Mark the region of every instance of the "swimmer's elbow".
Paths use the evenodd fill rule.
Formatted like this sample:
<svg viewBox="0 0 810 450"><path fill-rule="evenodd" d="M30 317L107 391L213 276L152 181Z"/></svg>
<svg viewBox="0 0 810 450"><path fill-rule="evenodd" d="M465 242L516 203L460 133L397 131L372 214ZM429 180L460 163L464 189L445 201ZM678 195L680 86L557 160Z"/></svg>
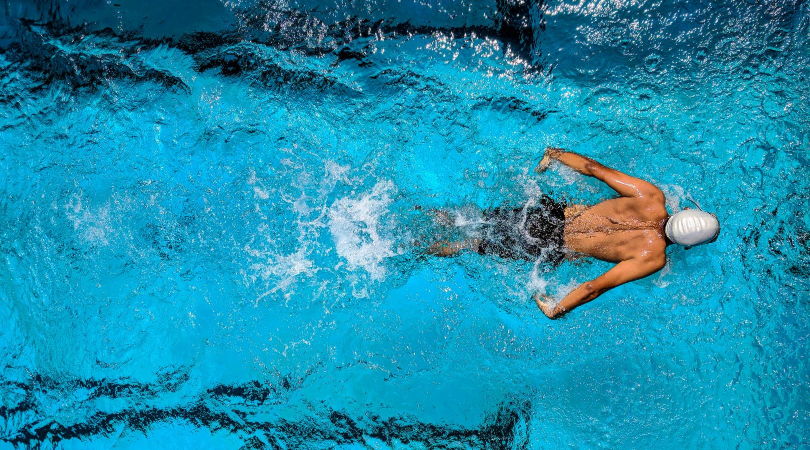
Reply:
<svg viewBox="0 0 810 450"><path fill-rule="evenodd" d="M585 301L587 302L593 300L601 295L610 288L603 288L598 286L592 282L586 282L583 286L585 293Z"/></svg>
<svg viewBox="0 0 810 450"><path fill-rule="evenodd" d="M605 171L607 167L600 163L591 159L587 159L583 167L583 174L589 176L597 178L601 180L606 177Z"/></svg>
<svg viewBox="0 0 810 450"><path fill-rule="evenodd" d="M640 266L637 272L636 278L642 278L653 274L659 271L665 267L666 263L666 258L665 253L661 255L657 255L646 258L640 262Z"/></svg>
<svg viewBox="0 0 810 450"><path fill-rule="evenodd" d="M583 175L584 174L590 176L594 176L594 172L597 168L598 164L594 161L588 160L584 165Z"/></svg>

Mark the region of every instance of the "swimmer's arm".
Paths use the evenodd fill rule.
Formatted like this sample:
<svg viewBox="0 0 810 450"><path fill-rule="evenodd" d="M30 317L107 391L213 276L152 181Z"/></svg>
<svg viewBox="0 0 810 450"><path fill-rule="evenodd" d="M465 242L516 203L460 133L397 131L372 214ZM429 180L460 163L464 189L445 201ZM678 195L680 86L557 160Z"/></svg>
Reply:
<svg viewBox="0 0 810 450"><path fill-rule="evenodd" d="M551 319L557 319L574 309L593 300L602 294L619 285L645 277L660 270L665 265L665 258L656 259L648 258L636 258L621 262L599 277L576 288L554 307L549 304L548 297L535 294L534 299L541 310Z"/></svg>
<svg viewBox="0 0 810 450"><path fill-rule="evenodd" d="M592 159L562 149L549 147L535 171L539 173L547 169L552 160L556 160L581 174L594 177L605 183L623 197L646 197L660 195L663 199L663 193L656 187L648 182L628 175L606 166Z"/></svg>

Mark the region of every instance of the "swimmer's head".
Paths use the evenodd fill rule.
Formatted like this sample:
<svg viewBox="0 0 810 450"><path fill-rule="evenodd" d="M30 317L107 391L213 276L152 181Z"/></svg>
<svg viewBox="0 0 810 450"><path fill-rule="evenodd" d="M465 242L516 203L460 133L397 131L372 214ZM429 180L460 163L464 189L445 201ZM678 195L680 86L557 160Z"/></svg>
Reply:
<svg viewBox="0 0 810 450"><path fill-rule="evenodd" d="M690 247L715 241L719 235L720 229L719 221L715 215L701 210L690 209L686 209L675 214L669 217L665 227L665 233L667 237L671 242L685 246Z"/></svg>

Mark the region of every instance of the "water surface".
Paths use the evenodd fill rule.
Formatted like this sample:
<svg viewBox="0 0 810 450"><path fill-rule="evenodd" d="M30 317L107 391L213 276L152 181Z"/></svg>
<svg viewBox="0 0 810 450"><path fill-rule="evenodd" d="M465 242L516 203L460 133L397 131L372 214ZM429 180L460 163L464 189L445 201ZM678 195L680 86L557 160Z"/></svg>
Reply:
<svg viewBox="0 0 810 450"><path fill-rule="evenodd" d="M0 362L0 448L696 448L803 448L810 444L808 287L810 244L808 5L804 2L697 2L628 1L527 3L454 1L290 2L22 2L9 0L0 24L0 230ZM547 145L563 146L661 186L674 212L691 196L719 216L723 229L717 243L688 250L671 248L666 268L650 278L617 288L559 321L547 321L529 298L537 290L558 296L611 267L605 263L547 265L466 254L454 259L427 258L414 243L431 239L438 228L424 211L442 207L468 219L476 209L529 203L544 193L588 203L614 195L604 186L563 169L539 176L532 172Z"/></svg>

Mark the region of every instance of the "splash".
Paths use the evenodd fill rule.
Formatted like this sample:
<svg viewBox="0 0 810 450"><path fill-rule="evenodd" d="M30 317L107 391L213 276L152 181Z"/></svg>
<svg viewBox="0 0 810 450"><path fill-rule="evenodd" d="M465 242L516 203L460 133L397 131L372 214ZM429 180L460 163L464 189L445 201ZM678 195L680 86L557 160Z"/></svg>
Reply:
<svg viewBox="0 0 810 450"><path fill-rule="evenodd" d="M314 271L313 262L307 258L308 254L305 248L299 248L297 252L287 255L265 255L255 250L245 248L251 256L262 259L270 262L263 264L253 264L251 268L252 274L257 274L265 281L272 280L276 281L272 288L271 288L256 299L257 303L269 295L273 294L280 290L285 293L285 298L289 299L290 293L288 287L301 277ZM252 275L251 278L255 282L256 275Z"/></svg>
<svg viewBox="0 0 810 450"><path fill-rule="evenodd" d="M683 187L676 185L662 185L660 187L665 196L666 201L666 205L673 214L681 210L680 204L680 200L687 197Z"/></svg>
<svg viewBox="0 0 810 450"><path fill-rule="evenodd" d="M109 204L96 208L89 207L83 204L83 199L81 194L74 194L64 207L67 218L71 221L73 228L78 234L83 241L91 245L101 246L105 246L109 245L109 239L115 233L111 225L110 206Z"/></svg>
<svg viewBox="0 0 810 450"><path fill-rule="evenodd" d="M543 295L548 294L548 287L552 282L547 278L549 274L547 267L538 261L533 266L529 279L528 290L531 294L536 293Z"/></svg>
<svg viewBox="0 0 810 450"><path fill-rule="evenodd" d="M385 275L384 260L398 254L393 250L394 242L392 238L386 236L382 221L392 201L390 193L395 189L393 183L389 181L379 181L370 192L357 197L348 197L337 200L329 210L329 229L335 243L338 255L346 260L350 269L354 269L359 267L368 272L373 280L382 280Z"/></svg>

